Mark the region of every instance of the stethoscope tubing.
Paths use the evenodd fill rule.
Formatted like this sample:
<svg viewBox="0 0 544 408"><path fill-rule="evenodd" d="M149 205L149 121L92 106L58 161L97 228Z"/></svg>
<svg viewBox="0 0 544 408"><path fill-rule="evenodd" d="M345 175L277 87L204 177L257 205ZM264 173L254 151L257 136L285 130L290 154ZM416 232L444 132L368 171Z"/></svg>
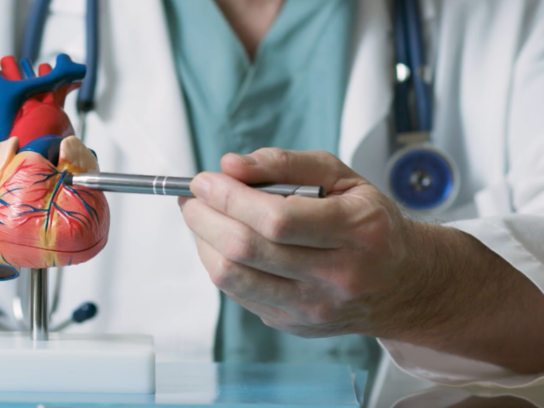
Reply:
<svg viewBox="0 0 544 408"><path fill-rule="evenodd" d="M424 74L427 63L420 12L417 0L396 0L394 4L394 16L395 48L397 64L402 64L410 69L410 77L405 81L397 83L396 88L395 117L397 133L417 132L425 131L429 132L432 128L433 108L430 85L425 81ZM415 117L412 117L409 106L415 102ZM413 87L414 97L410 96L410 82Z"/></svg>
<svg viewBox="0 0 544 408"><path fill-rule="evenodd" d="M51 0L35 0L29 10L22 43L22 58L27 58L32 61L36 61L39 53L48 12Z"/></svg>
<svg viewBox="0 0 544 408"><path fill-rule="evenodd" d="M85 63L87 68L87 72L78 94L77 103L78 112L88 112L94 109L95 103L95 98L98 75L99 53L99 0L86 0L86 38L85 42L86 52ZM25 27L22 44L22 58L34 62L38 59L47 17L51 0L35 0L30 8Z"/></svg>
<svg viewBox="0 0 544 408"><path fill-rule="evenodd" d="M408 25L407 39L409 43L409 49L412 50L411 57L411 67L413 74L414 89L416 94L417 131L430 131L432 128L433 106L431 98L430 86L425 82L424 71L427 66L427 58L425 54L425 47L423 37L423 25L417 0L403 0L407 9L406 14Z"/></svg>
<svg viewBox="0 0 544 408"><path fill-rule="evenodd" d="M395 1L394 6L394 28L395 36L394 36L397 64L401 64L411 69L408 47L404 33L407 32L406 21L404 17L405 11L405 6L404 1ZM395 86L395 92L396 96L395 101L395 124L397 133L406 133L412 130L410 110L405 107L409 100L409 96L410 86L409 82L410 78L406 80L397 82Z"/></svg>
<svg viewBox="0 0 544 408"><path fill-rule="evenodd" d="M78 94L77 105L78 112L88 112L94 109L95 105L95 97L98 73L99 55L99 13L98 0L87 0L86 7L86 61L87 73Z"/></svg>

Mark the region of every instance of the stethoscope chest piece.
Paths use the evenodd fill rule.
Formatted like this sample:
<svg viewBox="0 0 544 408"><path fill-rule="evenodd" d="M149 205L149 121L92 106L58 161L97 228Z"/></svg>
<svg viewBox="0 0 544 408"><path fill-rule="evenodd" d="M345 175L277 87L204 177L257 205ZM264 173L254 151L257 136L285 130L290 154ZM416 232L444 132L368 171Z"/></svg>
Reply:
<svg viewBox="0 0 544 408"><path fill-rule="evenodd" d="M405 210L417 212L439 213L447 209L455 200L458 194L460 185L460 178L458 169L453 160L445 153L429 144L422 144L410 145L396 152L388 162L386 174L389 193Z"/></svg>

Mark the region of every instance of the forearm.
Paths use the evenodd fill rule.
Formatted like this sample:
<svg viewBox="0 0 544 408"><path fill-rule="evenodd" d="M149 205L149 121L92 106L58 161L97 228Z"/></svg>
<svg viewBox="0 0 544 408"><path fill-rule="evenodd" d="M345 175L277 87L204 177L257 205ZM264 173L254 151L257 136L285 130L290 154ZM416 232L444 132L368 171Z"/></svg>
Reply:
<svg viewBox="0 0 544 408"><path fill-rule="evenodd" d="M544 295L529 279L473 237L457 230L436 225L413 223L411 227L413 260L400 277L397 300L396 311L389 310L395 316L393 325L386 330L387 337L478 360L494 363L519 372L527 373L544 371Z"/></svg>

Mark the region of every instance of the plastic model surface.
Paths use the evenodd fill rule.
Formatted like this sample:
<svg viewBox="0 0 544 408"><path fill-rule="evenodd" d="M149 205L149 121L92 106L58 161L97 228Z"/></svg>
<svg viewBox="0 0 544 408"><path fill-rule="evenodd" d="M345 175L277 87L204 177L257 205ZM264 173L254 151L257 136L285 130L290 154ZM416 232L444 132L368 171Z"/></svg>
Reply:
<svg viewBox="0 0 544 408"><path fill-rule="evenodd" d="M85 74L85 67L71 61L67 55L59 55L54 70L49 64L42 64L36 77L28 60L21 60L21 68L13 57L4 57L0 62L0 281L6 268L15 271L21 267L40 268L63 266L85 262L100 252L106 244L109 227L109 209L103 193L84 188L65 185L63 181L66 174L99 170L94 152L85 147L74 135L74 130L63 108L66 95L78 87Z"/></svg>

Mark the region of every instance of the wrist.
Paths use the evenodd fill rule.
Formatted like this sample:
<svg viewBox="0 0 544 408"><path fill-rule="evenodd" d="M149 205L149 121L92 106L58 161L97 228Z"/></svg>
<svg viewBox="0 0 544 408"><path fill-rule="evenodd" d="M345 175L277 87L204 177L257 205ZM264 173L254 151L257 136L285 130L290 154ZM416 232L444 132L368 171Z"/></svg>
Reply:
<svg viewBox="0 0 544 408"><path fill-rule="evenodd" d="M381 332L377 336L420 346L455 355L496 364L521 373L543 372L544 358L539 358L544 342L540 329L544 307L544 297L539 289L524 275L473 236L453 228L407 221L407 236L408 254L404 267L398 273L398 289L388 296L389 303L380 312Z"/></svg>
<svg viewBox="0 0 544 408"><path fill-rule="evenodd" d="M419 344L434 337L443 335L445 328L452 329L458 316L458 310L455 306L459 286L457 282L463 274L457 273L467 256L460 250L464 237L462 232L451 228L419 222L404 218L404 233L405 257L395 274L397 278L395 286L387 296L387 306L380 311L380 320L385 323L379 336Z"/></svg>
<svg viewBox="0 0 544 408"><path fill-rule="evenodd" d="M475 238L455 228L412 221L410 230L409 251L410 256L405 267L400 274L399 291L402 295L397 304L399 328L395 334L395 339L437 349L449 349L448 341L459 338L459 333L471 333L475 336L487 322L488 311L502 307L497 302L497 291L495 278L502 275L497 273L503 269L504 261Z"/></svg>

